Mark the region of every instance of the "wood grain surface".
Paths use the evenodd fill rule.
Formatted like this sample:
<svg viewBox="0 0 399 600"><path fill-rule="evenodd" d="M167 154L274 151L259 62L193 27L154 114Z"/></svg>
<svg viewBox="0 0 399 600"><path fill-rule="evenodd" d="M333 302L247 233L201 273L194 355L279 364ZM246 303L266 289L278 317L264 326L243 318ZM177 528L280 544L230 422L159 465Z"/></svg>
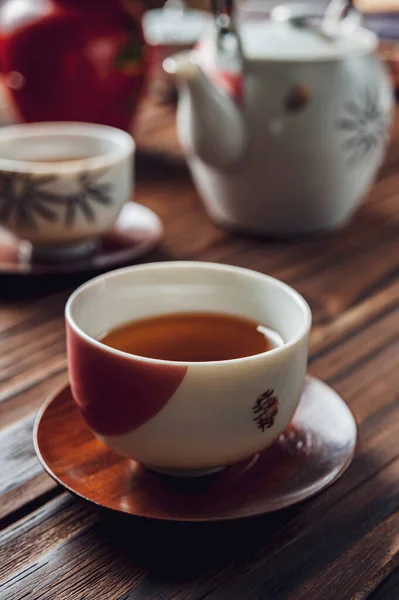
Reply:
<svg viewBox="0 0 399 600"><path fill-rule="evenodd" d="M67 379L64 338L63 307L70 291L79 283L80 278L38 282L33 287L0 282L0 600L319 600L396 600L399 596L399 242L399 112L391 146L377 182L364 205L346 229L325 236L277 242L227 234L210 222L192 185L177 144L173 108L146 105L136 135L139 144L137 200L157 212L166 226L166 241L150 260L193 259L222 262L252 268L279 278L294 286L310 302L314 315L309 372L331 384L347 400L359 424L359 446L353 465L337 484L309 502L269 516L241 522L208 525L156 523L148 520L116 516L95 508L63 491L42 471L34 455L31 436L33 419L42 402Z"/></svg>

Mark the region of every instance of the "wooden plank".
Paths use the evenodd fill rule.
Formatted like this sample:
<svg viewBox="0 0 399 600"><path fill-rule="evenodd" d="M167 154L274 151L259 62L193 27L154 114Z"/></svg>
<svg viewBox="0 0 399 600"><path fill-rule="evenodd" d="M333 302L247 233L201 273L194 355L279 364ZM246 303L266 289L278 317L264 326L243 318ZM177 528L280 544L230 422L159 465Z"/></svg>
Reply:
<svg viewBox="0 0 399 600"><path fill-rule="evenodd" d="M236 536L248 535L243 548L255 535L256 547L250 550L263 558L254 568L261 581L253 586L251 578L244 568L241 573L239 565L218 564L215 554L198 582L198 590L205 595L217 582L219 598L228 598L232 590L226 582L237 572L242 579L242 588L254 590L252 598L261 598L270 582L264 574L277 571L274 562L281 553L288 553L290 560L281 560L277 565L284 583L283 568L294 563L290 548L294 542L300 544L299 556L307 555L306 568L310 569L312 558L306 551L305 539L316 537L315 552L320 554L319 561L326 561L325 537L318 533L321 527L325 535L334 535L337 556L347 551L346 543L358 543L363 536L377 526L381 518L390 515L399 502L397 494L398 490L399 448L399 402L396 385L392 384L397 367L398 346L391 344L379 354L375 354L349 375L345 375L339 383L340 390L351 404L360 423L360 445L353 467L343 479L327 492L304 506L257 521L254 529L246 530L247 524L239 524ZM85 517L80 518L81 503L67 504L65 541L62 531L63 516L54 507L49 521L47 506L35 513L34 528L37 539L44 540L36 546L33 554L25 551L15 557L14 535L24 549L30 548L33 527L29 516L24 522L8 528L0 538L6 578L4 590L13 598L19 598L23 591L33 590L32 598L49 597L40 582L53 581L53 573L63 582L58 593L73 589L68 598L80 598L83 593L83 586L95 564L108 564L107 575L120 583L110 591L110 599L122 596L134 585L134 598L151 598L151 588L155 598L162 588L147 577L142 578L140 561L136 564L142 548L140 544L133 557L125 557L125 547L121 554L117 539L123 529L125 537L129 528L128 520L118 520L115 530L103 516L99 522L89 506L83 505L90 516L91 529L87 529ZM107 591L107 577L100 578L85 598L99 597ZM47 533L42 533L42 527L47 532L50 527L56 528L60 543L50 550L47 545ZM70 528L70 516L75 510L82 529L76 532L77 540L71 539ZM382 381L389 382L381 405L373 403ZM359 519L367 516L360 531L351 511L345 518L349 506L358 511ZM177 585L164 597L185 597L184 587ZM7 556L13 557L13 580L9 580ZM213 560L220 568L209 580ZM380 356L387 370L382 372L376 367ZM50 507L63 506L64 499L51 502ZM220 532L219 526L215 530L208 528L216 540ZM103 535L103 527L111 537L105 545ZM76 557L79 547L80 571L77 571ZM24 527L28 527L28 542L24 542ZM380 321L384 332L387 318L383 316ZM148 552L151 558L154 549L150 540ZM343 539L339 540L334 527L338 527ZM330 516L325 526L322 522L327 512ZM138 520L132 520L133 531L138 526ZM136 539L149 534L135 532ZM343 541L350 532L352 541ZM218 552L229 552L223 545ZM385 464L389 477L378 473L384 473ZM195 559L204 561L204 557L195 555ZM287 585L280 582L285 594ZM355 494L354 500L348 500L351 493ZM245 548L242 560L248 555ZM25 574L21 582L19 573ZM231 561L231 549L227 556ZM255 532L260 527L263 533ZM33 562L38 571L33 571ZM362 330L355 335L362 336ZM350 337L346 343L352 344Z"/></svg>
<svg viewBox="0 0 399 600"><path fill-rule="evenodd" d="M313 326L311 336L311 362L317 359L322 353L327 351L334 345L338 345L341 340L351 336L357 331L368 326L376 320L383 314L392 310L399 305L399 280L385 287L359 304L345 311L327 326Z"/></svg>
<svg viewBox="0 0 399 600"><path fill-rule="evenodd" d="M312 373L322 375L323 379L333 382L345 372L349 372L354 366L366 360L368 356L374 356L385 347L399 340L399 333L397 330L397 324L399 321L399 304L397 308L385 314L379 319L329 351L328 353L318 357L311 362L311 369Z"/></svg>
<svg viewBox="0 0 399 600"><path fill-rule="evenodd" d="M66 299L67 295L66 292L34 300L15 301L11 302L3 300L0 301L0 341L4 341L23 331L28 331L32 327L47 320L56 314L60 315ZM2 291L0 288L0 297Z"/></svg>
<svg viewBox="0 0 399 600"><path fill-rule="evenodd" d="M26 444L26 440L31 436L34 417L32 415L0 433L0 446L3 455L2 460L2 468L0 471L0 495L2 496L17 487L29 477L33 477L41 473L41 467L37 460L32 446Z"/></svg>
<svg viewBox="0 0 399 600"><path fill-rule="evenodd" d="M399 567L399 515L395 513L379 524L363 538L342 555L327 566L323 571L319 572L294 592L296 600L307 600L311 598L337 598L359 600L363 598L369 598L371 592L376 591L385 580L387 575Z"/></svg>
<svg viewBox="0 0 399 600"><path fill-rule="evenodd" d="M61 542L65 542L74 535L87 529L97 518L96 514L88 504L80 502L65 494L62 498L53 500L44 507L28 516L13 527L2 532L2 539L4 543L1 554L2 558L0 566L0 577L4 579L4 575L14 569L13 561L17 570L26 564L23 555L34 561L44 553L49 552ZM23 532L26 540L18 552L18 538ZM38 528L39 523L43 523L43 527Z"/></svg>
<svg viewBox="0 0 399 600"><path fill-rule="evenodd" d="M4 410L2 416L2 404L62 371L66 369L65 348L65 329L63 311L67 294L63 293L56 296L33 303L33 308L28 302L18 303L19 309L15 314L11 303L6 303L11 309L1 311L3 327L0 333L0 430L4 425Z"/></svg>
<svg viewBox="0 0 399 600"><path fill-rule="evenodd" d="M38 361L24 371L13 377L7 383L3 383L0 394L0 403L31 389L35 385L59 373L65 373L67 364L64 347L59 347L55 355L47 358L45 362Z"/></svg>
<svg viewBox="0 0 399 600"><path fill-rule="evenodd" d="M381 583L369 596L366 600L396 600L399 596L399 569L395 568L391 568L388 564L387 569L386 577Z"/></svg>
<svg viewBox="0 0 399 600"><path fill-rule="evenodd" d="M45 494L56 487L55 482L44 473L35 453L32 442L32 434L34 415L31 415L0 432L1 467L0 472L0 522L5 517L16 511L26 504Z"/></svg>
<svg viewBox="0 0 399 600"><path fill-rule="evenodd" d="M331 561L346 553L352 544L364 544L369 548L371 532L393 514L398 505L399 460L395 460L373 480L368 480L349 494L341 494L341 499L332 505L327 500L328 494L319 497L317 520L310 504L294 511L286 511L276 516L247 522L208 527L176 526L132 519L116 520L103 515L99 521L96 512L80 502L63 498L52 502L6 532L1 542L0 594L4 600L17 600L29 592L32 599L60 597L70 600L106 597L110 600L119 598L133 587L132 598L216 598L263 598L284 599L296 597L296 589ZM345 593L349 581L353 587L364 581L364 563L351 563L353 567L349 575L342 566L343 579L333 592L341 595L329 595L328 589L322 589L311 598L353 598ZM379 573L384 565L384 549L382 545L374 565L369 563L365 588L367 592L380 581ZM398 532L389 527L380 529L384 534ZM194 579L194 585L186 585L184 581L187 576ZM173 534L174 545L172 550L170 538Z"/></svg>
<svg viewBox="0 0 399 600"><path fill-rule="evenodd" d="M207 595L207 600L222 600L234 597L255 600L267 599L282 600L289 598L312 598L312 600L354 600L354 591L358 600L367 598L370 590L377 586L383 577L389 549L397 549L398 519L394 520L396 527L392 530L388 524L384 527L385 521L394 515L398 507L399 477L399 464L397 460L384 469L371 481L365 483L326 511L323 517L318 519L317 526L311 526L296 538L290 539L282 546L278 538L270 543L271 548L261 554L246 572L233 575L226 584ZM348 561L351 547L355 547L358 553L364 557L370 550L369 545L373 530L384 537L379 539L379 549L374 540L373 545L376 549L376 560L368 562L366 568L363 561ZM341 557L339 577L325 585L317 578L333 561L337 561ZM311 586L312 595L302 595L301 588L306 590L306 586ZM265 528L263 534L267 534Z"/></svg>
<svg viewBox="0 0 399 600"><path fill-rule="evenodd" d="M66 364L64 356L46 361L46 370L39 371L41 381L0 404L0 469L8 479L11 489L2 493L0 484L0 518L4 518L11 513L18 510L26 503L54 488L53 482L41 470L38 464L32 471L26 468L25 457L34 455L31 437L33 415L49 395L66 381ZM315 331L312 340L312 354L315 358L311 362L311 371L316 375L333 381L341 392L341 386L338 380L340 374L352 365L356 365L371 354L374 364L377 359L377 351L386 344L390 345L393 331L396 336L395 321L398 317L394 307L396 298L399 303L399 285L395 285L354 309L350 315L345 314L330 325L322 327ZM384 402L388 403L388 389L384 393L367 405L367 413L362 415L362 419L373 412ZM15 429L19 432L17 458L13 463L13 469L7 468L15 447L12 442ZM14 341L19 340L15 352L25 352L25 346L20 339L30 348L30 344L23 331L19 336L15 336ZM34 339L47 339L47 323L36 326L41 335ZM29 369L20 374L22 385L30 382ZM59 365L59 372L53 375L52 367ZM387 360L383 367L390 368L390 364ZM344 397L351 403L352 397ZM54 353L50 344L49 353ZM347 383L343 387L344 392L348 387ZM387 380L381 379L381 386ZM32 374L37 375L36 367ZM36 348L37 342L32 342Z"/></svg>
<svg viewBox="0 0 399 600"><path fill-rule="evenodd" d="M68 379L66 365L66 361L63 361L58 370L47 374L46 378L36 382L21 385L18 389L13 391L9 398L0 403L0 432L20 420L37 411L48 397L57 389L66 383Z"/></svg>

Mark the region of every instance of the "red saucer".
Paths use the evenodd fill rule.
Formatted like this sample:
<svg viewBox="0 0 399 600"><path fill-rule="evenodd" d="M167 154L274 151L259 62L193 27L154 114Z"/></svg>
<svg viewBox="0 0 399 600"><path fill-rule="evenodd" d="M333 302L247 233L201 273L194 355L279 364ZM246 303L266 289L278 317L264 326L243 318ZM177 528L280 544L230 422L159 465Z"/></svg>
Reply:
<svg viewBox="0 0 399 600"><path fill-rule="evenodd" d="M100 506L130 515L175 521L210 521L236 519L258 515L284 508L311 497L337 480L351 463L355 451L357 430L353 415L343 400L327 385L312 377L308 377L301 402L292 424L273 446L251 459L228 468L218 474L197 478L177 478L156 474L135 462L117 455L96 439L84 421L74 403L68 386L57 392L45 405L37 417L34 432L34 441L36 452L43 466L54 479L70 491Z"/></svg>
<svg viewBox="0 0 399 600"><path fill-rule="evenodd" d="M0 274L13 275L40 276L48 274L68 274L109 270L129 263L139 259L154 249L159 243L163 236L163 225L155 213L146 207L136 203L130 202L124 206L113 230L100 241L98 248L95 252L80 259L68 262L41 263L21 260L21 242L0 226Z"/></svg>

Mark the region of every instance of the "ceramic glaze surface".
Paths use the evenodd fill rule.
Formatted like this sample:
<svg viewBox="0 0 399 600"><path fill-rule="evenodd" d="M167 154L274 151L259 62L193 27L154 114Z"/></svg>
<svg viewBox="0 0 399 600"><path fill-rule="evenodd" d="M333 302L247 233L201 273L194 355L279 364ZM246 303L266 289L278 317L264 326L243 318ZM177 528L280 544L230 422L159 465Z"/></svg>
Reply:
<svg viewBox="0 0 399 600"><path fill-rule="evenodd" d="M204 263L172 263L124 269L98 278L78 289L69 300L66 310L70 382L75 400L87 422L98 436L115 451L150 466L166 469L205 469L227 465L248 457L271 444L288 425L298 404L303 388L306 369L310 311L303 299L290 288L274 279L243 269ZM279 332L286 343L275 349L257 356L219 362L190 363L155 360L123 353L98 342L105 333L127 322L155 315L198 310L236 315L258 321Z"/></svg>
<svg viewBox="0 0 399 600"><path fill-rule="evenodd" d="M116 221L124 204L132 197L133 157L135 147L131 136L120 130L106 126L81 123L41 123L6 127L0 131L0 224L18 237L29 241L35 246L64 246L95 239L110 230ZM69 159L65 162L57 162L57 159Z"/></svg>
<svg viewBox="0 0 399 600"><path fill-rule="evenodd" d="M374 35L365 29L360 29L349 35L342 34L332 38L326 35L321 35L319 31L304 27L298 27L282 22L260 21L258 22L244 22L240 28L240 34L246 59L255 60L269 59L274 60L308 60L312 61L341 58L358 55L367 54L375 49L376 43Z"/></svg>
<svg viewBox="0 0 399 600"><path fill-rule="evenodd" d="M269 234L303 233L339 227L349 219L364 197L375 177L384 155L391 123L393 100L391 85L383 66L374 54L376 39L372 33L359 28L349 36L342 33L332 38L308 28L272 22L243 25L239 32L244 55L220 48L215 31L205 38L196 52L169 59L165 66L178 80L181 90L178 117L179 134L197 187L203 199L207 211L216 222L229 228Z"/></svg>

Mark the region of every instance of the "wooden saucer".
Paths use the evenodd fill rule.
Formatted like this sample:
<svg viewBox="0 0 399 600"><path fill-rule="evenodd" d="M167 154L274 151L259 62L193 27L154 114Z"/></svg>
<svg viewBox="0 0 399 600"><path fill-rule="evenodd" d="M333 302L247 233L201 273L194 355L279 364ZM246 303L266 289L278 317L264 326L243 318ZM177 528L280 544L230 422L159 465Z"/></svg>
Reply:
<svg viewBox="0 0 399 600"><path fill-rule="evenodd" d="M67 262L45 262L41 263L22 258L21 247L21 242L0 226L0 275L36 276L93 272L99 272L121 266L137 260L155 248L163 238L163 226L157 215L145 206L132 202L130 202L124 206L113 230L101 240L96 251L85 257Z"/></svg>
<svg viewBox="0 0 399 600"><path fill-rule="evenodd" d="M210 521L236 519L258 515L278 510L309 498L322 490L338 479L351 463L355 451L357 431L353 415L343 400L327 385L312 377L308 377L300 406L290 427L273 446L250 460L227 468L218 474L194 479L163 476L152 472L135 462L117 455L96 439L84 421L74 403L68 386L59 391L47 402L38 415L34 430L34 442L37 455L43 466L54 479L70 491L100 506L120 512L138 516L175 521Z"/></svg>

